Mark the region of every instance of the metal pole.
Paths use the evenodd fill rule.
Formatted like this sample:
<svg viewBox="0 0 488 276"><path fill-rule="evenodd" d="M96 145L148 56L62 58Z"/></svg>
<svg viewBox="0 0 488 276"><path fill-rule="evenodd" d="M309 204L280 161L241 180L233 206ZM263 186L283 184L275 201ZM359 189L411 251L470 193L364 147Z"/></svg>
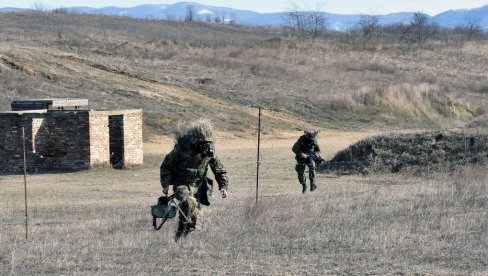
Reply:
<svg viewBox="0 0 488 276"><path fill-rule="evenodd" d="M258 128L258 139L257 156L257 160L256 179L256 204L258 203L258 199L259 183L259 176L260 158L260 143L261 125L261 118L262 114L261 111L261 107L259 107L259 111Z"/></svg>
<svg viewBox="0 0 488 276"><path fill-rule="evenodd" d="M463 160L467 159L466 158L467 152L467 141L466 137L465 128L463 130L464 147L464 153Z"/></svg>
<svg viewBox="0 0 488 276"><path fill-rule="evenodd" d="M25 206L25 239L28 240L28 215L27 196L27 168L26 155L25 136L25 129L26 128L22 127L22 133L23 147L23 151L24 171L24 186Z"/></svg>

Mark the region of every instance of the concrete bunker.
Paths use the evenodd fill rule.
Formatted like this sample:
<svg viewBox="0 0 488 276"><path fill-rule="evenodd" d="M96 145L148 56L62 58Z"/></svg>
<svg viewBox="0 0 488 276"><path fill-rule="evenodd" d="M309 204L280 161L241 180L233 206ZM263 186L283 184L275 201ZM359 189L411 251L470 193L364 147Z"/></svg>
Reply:
<svg viewBox="0 0 488 276"><path fill-rule="evenodd" d="M143 164L142 119L142 109L100 111L88 110L88 100L82 99L42 99L38 100L18 101L12 102L12 111L0 113L0 171L14 172L23 170L23 147L22 132L24 131L26 139L26 151L27 169L32 170L80 170L103 166L111 166L115 168L124 168Z"/></svg>

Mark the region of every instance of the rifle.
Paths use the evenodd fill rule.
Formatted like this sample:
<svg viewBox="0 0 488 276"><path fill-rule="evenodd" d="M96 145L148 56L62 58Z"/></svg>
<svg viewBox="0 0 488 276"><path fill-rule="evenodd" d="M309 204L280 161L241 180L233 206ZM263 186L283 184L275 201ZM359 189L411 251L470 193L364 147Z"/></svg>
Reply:
<svg viewBox="0 0 488 276"><path fill-rule="evenodd" d="M308 154L307 160L307 164L311 165L315 164L319 165L324 162L325 162L325 159L324 159L320 156L313 154Z"/></svg>

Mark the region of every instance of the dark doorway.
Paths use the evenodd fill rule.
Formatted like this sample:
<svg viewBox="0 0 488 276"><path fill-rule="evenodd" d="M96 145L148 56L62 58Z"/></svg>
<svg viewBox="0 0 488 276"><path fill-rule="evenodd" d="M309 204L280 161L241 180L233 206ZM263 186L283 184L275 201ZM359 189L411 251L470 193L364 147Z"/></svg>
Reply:
<svg viewBox="0 0 488 276"><path fill-rule="evenodd" d="M123 115L116 115L114 116L109 116L109 132L110 154L110 162L113 168L120 169L124 167L124 142L123 119Z"/></svg>

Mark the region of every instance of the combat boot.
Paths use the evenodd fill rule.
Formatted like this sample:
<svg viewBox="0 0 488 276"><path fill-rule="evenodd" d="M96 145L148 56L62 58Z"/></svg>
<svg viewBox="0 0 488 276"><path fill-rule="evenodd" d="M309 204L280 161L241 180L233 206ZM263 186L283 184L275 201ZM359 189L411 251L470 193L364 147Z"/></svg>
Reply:
<svg viewBox="0 0 488 276"><path fill-rule="evenodd" d="M178 225L178 228L176 232L175 239L176 243L180 238L184 237L183 238L187 236L189 232L187 225L188 224L180 221Z"/></svg>
<svg viewBox="0 0 488 276"><path fill-rule="evenodd" d="M311 191L313 192L317 187L315 183L315 179L310 179L310 191Z"/></svg>
<svg viewBox="0 0 488 276"><path fill-rule="evenodd" d="M193 219L188 223L187 227L187 231L186 235L191 232L195 230L196 228L196 218L195 220Z"/></svg>
<svg viewBox="0 0 488 276"><path fill-rule="evenodd" d="M307 189L307 187L306 183L301 183L303 188L302 191L303 194L306 193Z"/></svg>

